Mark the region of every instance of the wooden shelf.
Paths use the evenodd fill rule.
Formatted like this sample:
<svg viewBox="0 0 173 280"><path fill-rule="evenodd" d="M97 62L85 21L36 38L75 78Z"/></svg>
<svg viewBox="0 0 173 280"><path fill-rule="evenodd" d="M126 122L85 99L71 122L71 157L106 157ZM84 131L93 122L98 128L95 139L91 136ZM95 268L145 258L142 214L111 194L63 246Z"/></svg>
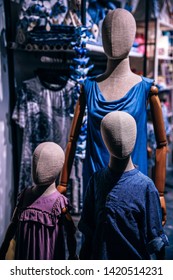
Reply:
<svg viewBox="0 0 173 280"><path fill-rule="evenodd" d="M158 55L158 59L161 60L168 60L166 61L170 60L168 61L173 61L173 57L170 56Z"/></svg>
<svg viewBox="0 0 173 280"><path fill-rule="evenodd" d="M132 57L139 58L143 58L143 54L131 51L130 50L129 56Z"/></svg>
<svg viewBox="0 0 173 280"><path fill-rule="evenodd" d="M169 30L173 30L173 25L169 23L165 22L161 20L158 20L159 26L160 24L160 29L163 31Z"/></svg>
<svg viewBox="0 0 173 280"><path fill-rule="evenodd" d="M104 53L104 50L102 46L100 45L93 44L87 43L86 46L87 49L92 52L103 53Z"/></svg>

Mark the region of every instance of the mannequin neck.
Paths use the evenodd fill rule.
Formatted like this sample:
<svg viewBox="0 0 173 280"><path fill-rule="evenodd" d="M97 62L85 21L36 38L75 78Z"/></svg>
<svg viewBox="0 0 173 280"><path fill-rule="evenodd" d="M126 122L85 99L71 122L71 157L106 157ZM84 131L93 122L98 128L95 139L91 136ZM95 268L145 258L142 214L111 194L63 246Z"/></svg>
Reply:
<svg viewBox="0 0 173 280"><path fill-rule="evenodd" d="M56 191L56 186L54 181L51 185L39 186L38 185L34 186L33 191L35 194L44 195L48 195Z"/></svg>
<svg viewBox="0 0 173 280"><path fill-rule="evenodd" d="M130 68L129 57L126 58L118 60L108 59L107 66L105 73L104 73L96 78L96 82L98 83L99 88L103 95L106 100L109 101L117 100L121 98L135 85L141 81L141 77L138 75L132 72Z"/></svg>
<svg viewBox="0 0 173 280"><path fill-rule="evenodd" d="M122 173L128 171L129 171L135 168L132 161L131 156L128 157L124 159L119 159L112 156L111 155L109 162L109 168L117 173Z"/></svg>
<svg viewBox="0 0 173 280"><path fill-rule="evenodd" d="M130 66L129 57L122 59L112 59L108 58L107 63L107 65L106 70L104 74L97 78L97 82L100 82L104 80L109 77L109 78L113 78L114 80L118 79L125 79L123 78L127 77L133 73L130 68Z"/></svg>

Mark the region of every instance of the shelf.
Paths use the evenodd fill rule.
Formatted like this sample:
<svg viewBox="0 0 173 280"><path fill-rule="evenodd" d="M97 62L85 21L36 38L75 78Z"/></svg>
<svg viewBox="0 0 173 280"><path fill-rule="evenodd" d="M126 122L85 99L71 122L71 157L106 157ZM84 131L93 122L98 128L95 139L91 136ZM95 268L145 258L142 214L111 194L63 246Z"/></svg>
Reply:
<svg viewBox="0 0 173 280"><path fill-rule="evenodd" d="M158 24L160 25L161 29L161 30L165 31L164 30L166 31L167 30L173 30L173 24L168 23L162 20L158 19ZM144 28L145 28L145 23L143 22L138 21L137 24L137 29ZM157 19L152 19L154 20L150 20L149 23L150 28L155 28L155 24L157 20Z"/></svg>
<svg viewBox="0 0 173 280"><path fill-rule="evenodd" d="M100 45L96 45L87 43L86 46L87 49L92 52L96 52L102 54L104 54L104 50L102 46ZM132 57L143 58L143 54L132 51L130 51L129 56Z"/></svg>
<svg viewBox="0 0 173 280"><path fill-rule="evenodd" d="M166 85L158 90L160 91L158 92L168 91L173 90L173 85ZM158 83L158 85L159 85L159 84Z"/></svg>
<svg viewBox="0 0 173 280"><path fill-rule="evenodd" d="M100 53L104 53L104 50L102 46L100 45L93 44L87 43L86 46L87 50L94 52Z"/></svg>
<svg viewBox="0 0 173 280"><path fill-rule="evenodd" d="M131 51L130 51L129 55L130 57L143 58L143 54Z"/></svg>
<svg viewBox="0 0 173 280"><path fill-rule="evenodd" d="M173 30L173 25L165 22L161 20L158 20L158 22L162 31L163 31L166 30L164 31L169 30Z"/></svg>
<svg viewBox="0 0 173 280"><path fill-rule="evenodd" d="M166 60L173 61L173 57L161 55L158 55L158 59L161 60Z"/></svg>
<svg viewBox="0 0 173 280"><path fill-rule="evenodd" d="M74 52L74 51L70 45L64 44L62 45L58 44L52 45L44 44L46 45L36 44L31 44L29 43L25 45L20 45L14 42L10 42L8 45L8 48L14 50L18 51L35 52Z"/></svg>

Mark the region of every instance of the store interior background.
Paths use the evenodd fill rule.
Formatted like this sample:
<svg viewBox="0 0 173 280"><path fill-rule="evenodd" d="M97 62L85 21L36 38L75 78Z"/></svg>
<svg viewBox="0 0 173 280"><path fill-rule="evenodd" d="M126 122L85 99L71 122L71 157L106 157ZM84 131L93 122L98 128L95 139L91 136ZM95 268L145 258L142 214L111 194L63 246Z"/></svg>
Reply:
<svg viewBox="0 0 173 280"><path fill-rule="evenodd" d="M32 78L36 70L41 67L57 71L64 65L64 69L68 71L71 62L75 54L70 49L60 48L59 47L53 50L41 49L37 50L31 49L29 45L24 48L19 47L16 41L16 31L21 0L0 0L0 23L1 37L0 56L1 60L0 67L0 244L2 241L7 227L17 198L22 145L23 130L12 120L12 115L16 102L16 91L21 86L23 81ZM132 11L137 23L137 35L135 43L131 51L130 56L131 66L134 72L150 78L154 78L156 83L160 88L159 94L165 94L169 105L168 118L171 128L171 136L173 140L173 0L151 1L133 0L131 1L106 1L123 8L132 5L134 10ZM170 245L166 254L166 259L173 259L173 205L173 145L170 141L169 148L169 152L167 156L167 173L165 193L167 204L167 213L168 219L165 230L169 237L170 241ZM99 40L88 44L90 62L95 66L89 74L90 76L102 73L106 65L106 58ZM82 1L81 18L82 22L86 24L86 16L88 1ZM56 58L57 63L50 63L44 64L41 59L44 55L52 58ZM78 215L73 218L77 220ZM107 2L105 1L94 1L97 2Z"/></svg>

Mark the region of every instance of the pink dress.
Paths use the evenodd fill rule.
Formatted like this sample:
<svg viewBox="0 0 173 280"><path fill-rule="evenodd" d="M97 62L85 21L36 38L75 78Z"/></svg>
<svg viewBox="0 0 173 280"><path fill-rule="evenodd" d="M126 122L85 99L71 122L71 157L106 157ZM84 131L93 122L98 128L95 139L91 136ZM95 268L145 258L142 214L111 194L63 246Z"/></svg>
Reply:
<svg viewBox="0 0 173 280"><path fill-rule="evenodd" d="M31 188L24 190L21 194L19 198L18 204L19 212L18 218L19 218L18 226L16 234L16 245L15 260L55 260L61 260L65 259L65 247L63 227L61 209L68 206L68 199L57 191L51 194L46 196L42 196L38 197L35 201L32 201Z"/></svg>

